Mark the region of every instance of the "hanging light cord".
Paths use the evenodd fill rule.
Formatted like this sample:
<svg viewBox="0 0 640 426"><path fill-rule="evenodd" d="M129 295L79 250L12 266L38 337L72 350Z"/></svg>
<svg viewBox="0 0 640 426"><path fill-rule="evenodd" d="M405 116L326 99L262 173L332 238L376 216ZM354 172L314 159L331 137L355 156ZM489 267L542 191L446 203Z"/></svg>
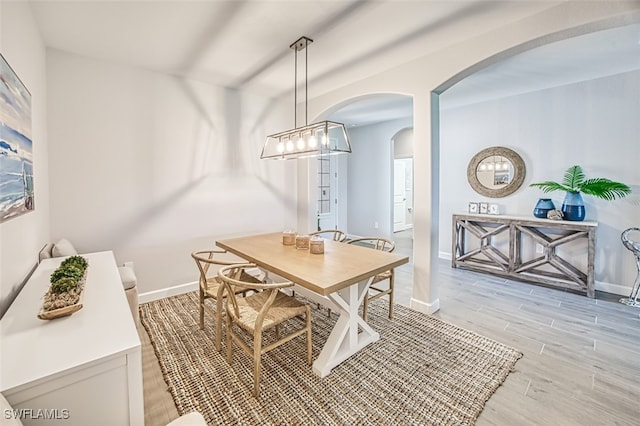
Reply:
<svg viewBox="0 0 640 426"><path fill-rule="evenodd" d="M294 112L294 128L297 128L297 86L298 88L297 79L297 73L298 65L297 54L299 49L297 43L293 45L294 47ZM307 40L305 40L301 43L304 43L305 55L305 126L308 125L308 51L307 49L309 44Z"/></svg>
<svg viewBox="0 0 640 426"><path fill-rule="evenodd" d="M294 128L297 128L297 62L298 64L297 57L297 48L295 48L294 51L294 62L295 60L294 69Z"/></svg>
<svg viewBox="0 0 640 426"><path fill-rule="evenodd" d="M305 95L305 126L308 125L308 45L306 41L305 42Z"/></svg>

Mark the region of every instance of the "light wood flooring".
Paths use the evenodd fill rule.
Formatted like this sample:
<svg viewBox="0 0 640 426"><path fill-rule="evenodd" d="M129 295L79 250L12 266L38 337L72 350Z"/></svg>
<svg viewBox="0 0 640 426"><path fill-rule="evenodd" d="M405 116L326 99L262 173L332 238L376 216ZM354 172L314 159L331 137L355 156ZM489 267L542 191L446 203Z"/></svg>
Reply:
<svg viewBox="0 0 640 426"><path fill-rule="evenodd" d="M441 310L434 315L444 320L514 347L524 353L505 382L489 400L476 425L640 425L640 308L628 307L617 302L620 296L597 292L595 299L562 291L458 269L452 269L449 262L442 260L437 267ZM169 394L145 330L140 328L143 350L145 421L146 426L164 425L179 415ZM396 303L408 305L411 297L412 271L410 263L396 271ZM410 232L395 234L397 251L410 254L412 245Z"/></svg>

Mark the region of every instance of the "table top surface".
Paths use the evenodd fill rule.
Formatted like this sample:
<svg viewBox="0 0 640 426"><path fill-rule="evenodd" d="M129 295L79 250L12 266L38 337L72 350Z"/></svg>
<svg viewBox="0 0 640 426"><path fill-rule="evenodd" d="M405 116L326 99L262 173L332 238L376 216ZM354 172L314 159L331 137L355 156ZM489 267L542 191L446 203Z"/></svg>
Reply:
<svg viewBox="0 0 640 426"><path fill-rule="evenodd" d="M42 305L43 297L50 284L50 275L65 258L56 258L43 260L0 321L0 392L28 384L39 379L51 378L72 370L81 369L100 361L133 351L140 351L140 342L112 251L96 253L82 254L89 262L83 300L83 308L69 316L50 320L42 320L37 317Z"/></svg>
<svg viewBox="0 0 640 426"><path fill-rule="evenodd" d="M271 233L215 241L216 245L261 267L301 286L324 296L342 289L360 281L409 262L408 256L385 252L351 244L347 244L324 239L324 254L313 254L308 250L299 250L294 246L286 246L282 244L282 233Z"/></svg>

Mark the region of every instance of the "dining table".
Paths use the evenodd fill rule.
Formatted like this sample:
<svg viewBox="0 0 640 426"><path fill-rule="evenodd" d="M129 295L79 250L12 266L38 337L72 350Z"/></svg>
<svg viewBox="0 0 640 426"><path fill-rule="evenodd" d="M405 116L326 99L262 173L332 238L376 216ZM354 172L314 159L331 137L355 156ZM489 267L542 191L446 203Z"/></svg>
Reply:
<svg viewBox="0 0 640 426"><path fill-rule="evenodd" d="M323 304L339 314L334 326L320 353L313 363L312 369L315 374L321 377L327 376L332 369L368 345L380 339L380 335L359 315L359 307L362 305L374 276L409 262L409 256L377 250L367 247L324 239L324 253L316 254L307 249L297 249L295 245L283 245L283 233L276 232L217 240L216 245L254 264L267 272L293 282L315 301Z"/></svg>

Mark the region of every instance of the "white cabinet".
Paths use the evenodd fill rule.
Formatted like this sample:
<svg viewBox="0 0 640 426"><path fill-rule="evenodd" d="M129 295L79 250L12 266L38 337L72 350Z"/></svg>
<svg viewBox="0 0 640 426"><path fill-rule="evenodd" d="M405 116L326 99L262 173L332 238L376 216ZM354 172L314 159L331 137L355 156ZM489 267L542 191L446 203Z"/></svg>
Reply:
<svg viewBox="0 0 640 426"><path fill-rule="evenodd" d="M70 316L47 321L38 319L37 315L42 305L42 297L48 289L50 276L64 258L48 259L40 264L0 322L0 390L16 411L25 425L63 424L68 425L144 425L141 344L127 301L112 252L82 254L89 262L82 309Z"/></svg>

